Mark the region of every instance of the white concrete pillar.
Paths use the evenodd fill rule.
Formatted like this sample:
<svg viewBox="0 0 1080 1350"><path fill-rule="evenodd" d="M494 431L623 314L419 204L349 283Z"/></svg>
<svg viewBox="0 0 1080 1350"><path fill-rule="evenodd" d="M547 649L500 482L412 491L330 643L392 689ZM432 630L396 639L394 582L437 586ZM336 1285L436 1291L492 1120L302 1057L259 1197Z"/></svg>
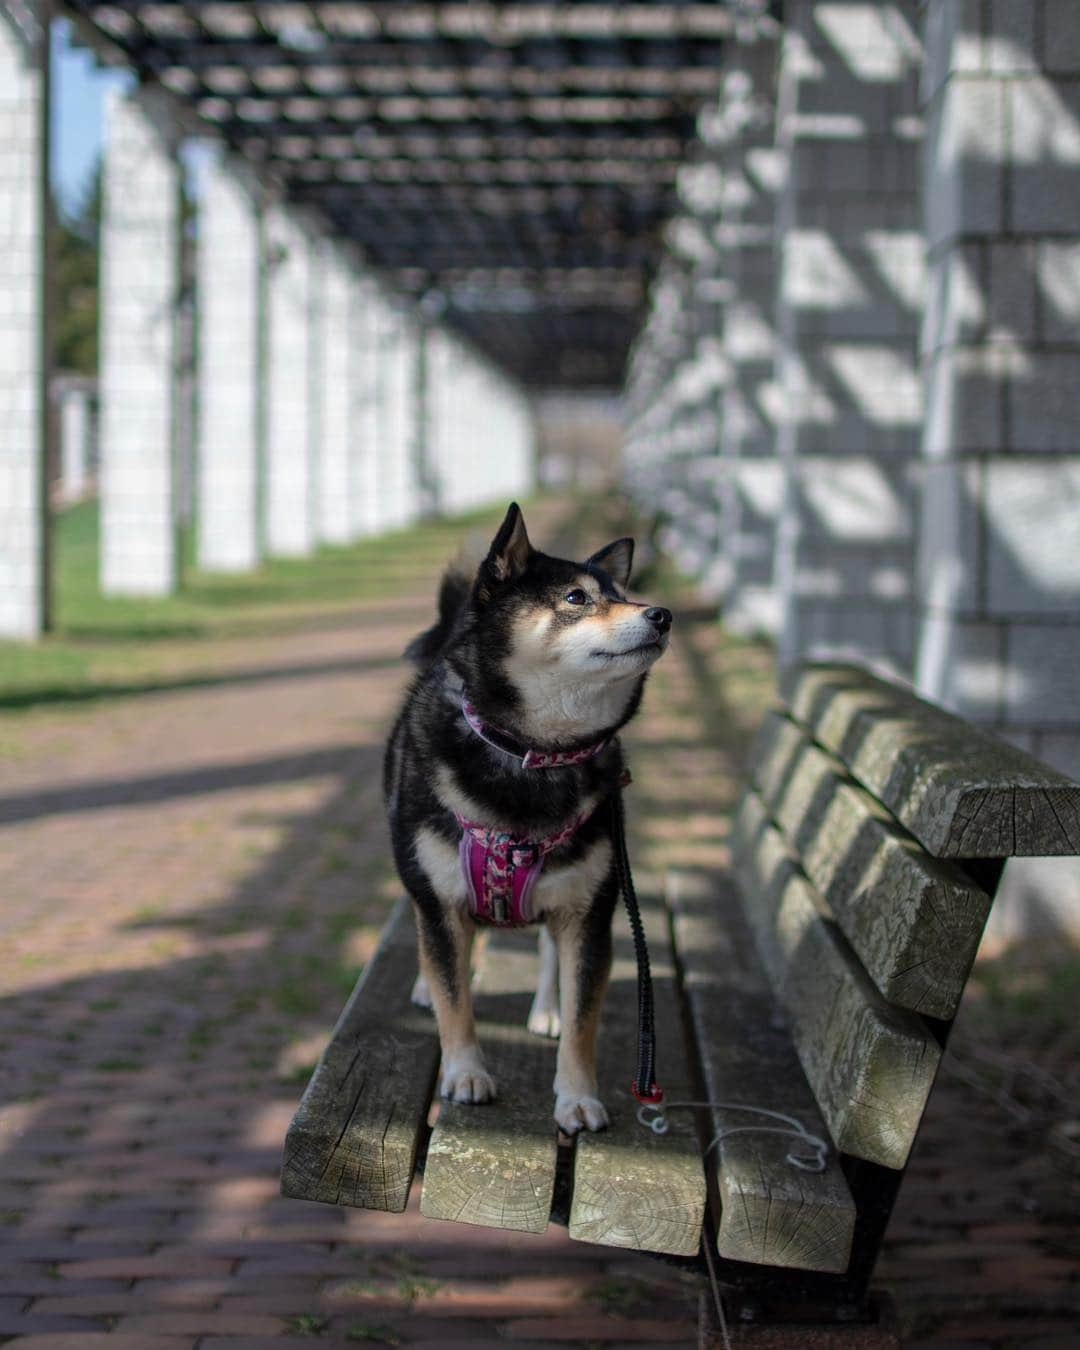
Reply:
<svg viewBox="0 0 1080 1350"><path fill-rule="evenodd" d="M59 438L59 496L65 503L78 502L89 492L95 419L92 406L93 381L87 378L64 376L54 383L54 398Z"/></svg>
<svg viewBox="0 0 1080 1350"><path fill-rule="evenodd" d="M783 613L777 653L784 664L808 656L846 655L910 673L913 647L913 547L916 468L921 417L921 391L916 369L916 336L925 294L917 196L918 116L916 86L921 64L914 0L875 6L852 0L791 0L785 7L778 113L778 138L788 157L788 175L779 197L778 417L786 483L774 565Z"/></svg>
<svg viewBox="0 0 1080 1350"><path fill-rule="evenodd" d="M0 0L0 241L0 455L0 638L34 638L42 631L46 608L44 553L45 494L44 483L46 377L44 332L45 314L45 186L47 170L48 34L33 2L11 6Z"/></svg>
<svg viewBox="0 0 1080 1350"><path fill-rule="evenodd" d="M324 270L322 321L323 359L322 364L323 410L318 491L318 530L320 541L344 545L353 537L355 478L354 458L358 447L357 430L353 422L351 384L354 368L352 311L358 302L351 264L336 246L326 241L321 247Z"/></svg>
<svg viewBox="0 0 1080 1350"><path fill-rule="evenodd" d="M1074 778L1080 778L1080 706L1076 693L1080 659L1080 179L1080 6L1067 0L962 5L931 0L925 7L925 220L930 296L921 347L927 410L922 446L925 475L920 534L920 611L916 681L921 692L996 731ZM1074 859L1014 859L1008 864L988 935L992 941L1080 934L1080 876Z"/></svg>
<svg viewBox="0 0 1080 1350"><path fill-rule="evenodd" d="M926 8L926 223L931 297L922 341L927 413L923 444L926 475L921 537L922 610L917 679L922 690L976 720L991 723L1073 774L1080 772L1080 713L1076 699L1076 673L1080 655L1080 195L1074 166L1080 155L1080 6L1034 0L1027 6L986 5L985 12L932 2Z"/></svg>
<svg viewBox="0 0 1080 1350"><path fill-rule="evenodd" d="M349 383L351 428L354 442L350 480L350 516L352 536L358 538L377 534L381 527L380 488L380 436L383 419L384 377L380 355L380 337L383 320L383 305L377 284L370 278L358 274L354 282L354 301L350 309L350 340L351 370Z"/></svg>
<svg viewBox="0 0 1080 1350"><path fill-rule="evenodd" d="M156 90L140 89L127 94L112 91L106 99L100 285L101 578L103 591L114 594L166 595L174 589L176 578L176 527L174 509L175 390L176 386L176 313L178 301L181 181L174 130L166 100Z"/></svg>
<svg viewBox="0 0 1080 1350"><path fill-rule="evenodd" d="M723 251L723 273L729 289L723 304L722 339L727 378L721 397L721 451L726 487L721 539L730 572L722 610L725 625L735 633L776 635L781 620L773 571L777 522L783 490L783 471L777 452L775 380L776 345L775 322L776 273L775 250L776 191L782 179L782 157L775 145L777 34L770 25L757 25L746 42L732 41L727 48L725 83L718 114L723 180L723 203L718 238Z"/></svg>
<svg viewBox="0 0 1080 1350"><path fill-rule="evenodd" d="M260 509L265 395L262 340L263 302L260 205L258 189L248 169L218 146L203 165L198 206L197 265L198 321L198 392L197 559L201 569L237 572L254 569L262 556Z"/></svg>
<svg viewBox="0 0 1080 1350"><path fill-rule="evenodd" d="M312 551L317 535L317 409L315 370L320 365L315 316L318 294L318 267L310 234L290 209L277 203L266 210L265 227L267 258L267 433L265 501L265 533L267 552L283 556L305 556Z"/></svg>
<svg viewBox="0 0 1080 1350"><path fill-rule="evenodd" d="M381 424L379 462L381 528L400 528L417 519L420 509L420 495L416 459L417 388L416 369L417 352L415 322L403 312L388 306L381 331L380 358L384 364L385 392L384 417Z"/></svg>

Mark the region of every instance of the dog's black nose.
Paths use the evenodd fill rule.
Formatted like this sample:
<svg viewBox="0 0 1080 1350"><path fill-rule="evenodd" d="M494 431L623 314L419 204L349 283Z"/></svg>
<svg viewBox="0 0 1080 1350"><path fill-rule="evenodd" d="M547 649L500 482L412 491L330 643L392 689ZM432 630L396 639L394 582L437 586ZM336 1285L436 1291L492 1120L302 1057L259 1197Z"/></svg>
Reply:
<svg viewBox="0 0 1080 1350"><path fill-rule="evenodd" d="M665 608L653 607L645 611L644 617L652 623L661 634L671 628L673 617L671 612Z"/></svg>

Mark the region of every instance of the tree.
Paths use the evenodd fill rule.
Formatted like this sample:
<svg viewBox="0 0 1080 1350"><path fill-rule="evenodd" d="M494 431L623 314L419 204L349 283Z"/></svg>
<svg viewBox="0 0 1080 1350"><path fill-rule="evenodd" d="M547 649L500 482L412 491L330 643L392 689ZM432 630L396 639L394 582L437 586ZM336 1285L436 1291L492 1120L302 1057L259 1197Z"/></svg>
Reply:
<svg viewBox="0 0 1080 1350"><path fill-rule="evenodd" d="M98 367L98 255L102 194L102 177L100 160L88 180L81 199L73 211L67 213L54 206L52 212L52 245L54 265L54 363L57 370L96 375Z"/></svg>

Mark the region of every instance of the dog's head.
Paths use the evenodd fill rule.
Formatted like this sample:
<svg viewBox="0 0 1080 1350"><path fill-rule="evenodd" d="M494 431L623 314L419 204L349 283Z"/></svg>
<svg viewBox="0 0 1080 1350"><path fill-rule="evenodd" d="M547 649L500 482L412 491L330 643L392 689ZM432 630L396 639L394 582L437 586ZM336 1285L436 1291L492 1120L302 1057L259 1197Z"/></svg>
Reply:
<svg viewBox="0 0 1080 1350"><path fill-rule="evenodd" d="M512 503L479 569L472 597L478 632L486 632L501 646L509 675L520 670L561 672L569 682L607 684L642 676L667 647L673 617L667 609L627 600L624 592L632 570L633 539L619 538L580 564L552 557L532 548L520 508Z"/></svg>

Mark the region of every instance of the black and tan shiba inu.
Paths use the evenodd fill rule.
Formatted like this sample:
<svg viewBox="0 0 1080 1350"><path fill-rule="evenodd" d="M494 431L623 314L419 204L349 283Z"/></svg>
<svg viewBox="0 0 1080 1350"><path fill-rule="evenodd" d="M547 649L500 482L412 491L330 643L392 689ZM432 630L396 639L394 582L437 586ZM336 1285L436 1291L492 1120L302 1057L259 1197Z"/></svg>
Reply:
<svg viewBox="0 0 1080 1350"><path fill-rule="evenodd" d="M667 646L672 617L668 610L626 600L634 541L621 538L580 564L545 555L531 547L521 512L513 503L475 576L451 567L441 583L438 623L411 643L408 653L420 667L387 745L384 784L397 869L416 906L421 972L413 998L434 1005L442 1052L441 1094L457 1102L485 1102L497 1094L476 1039L470 991L470 954L476 923L541 922L541 975L528 1024L536 1033L560 1036L555 1081L555 1119L566 1133L604 1128L608 1119L597 1094L594 1051L598 1016L611 962L611 921L618 894L610 801L623 776L623 761L616 733L638 709L647 672Z"/></svg>

